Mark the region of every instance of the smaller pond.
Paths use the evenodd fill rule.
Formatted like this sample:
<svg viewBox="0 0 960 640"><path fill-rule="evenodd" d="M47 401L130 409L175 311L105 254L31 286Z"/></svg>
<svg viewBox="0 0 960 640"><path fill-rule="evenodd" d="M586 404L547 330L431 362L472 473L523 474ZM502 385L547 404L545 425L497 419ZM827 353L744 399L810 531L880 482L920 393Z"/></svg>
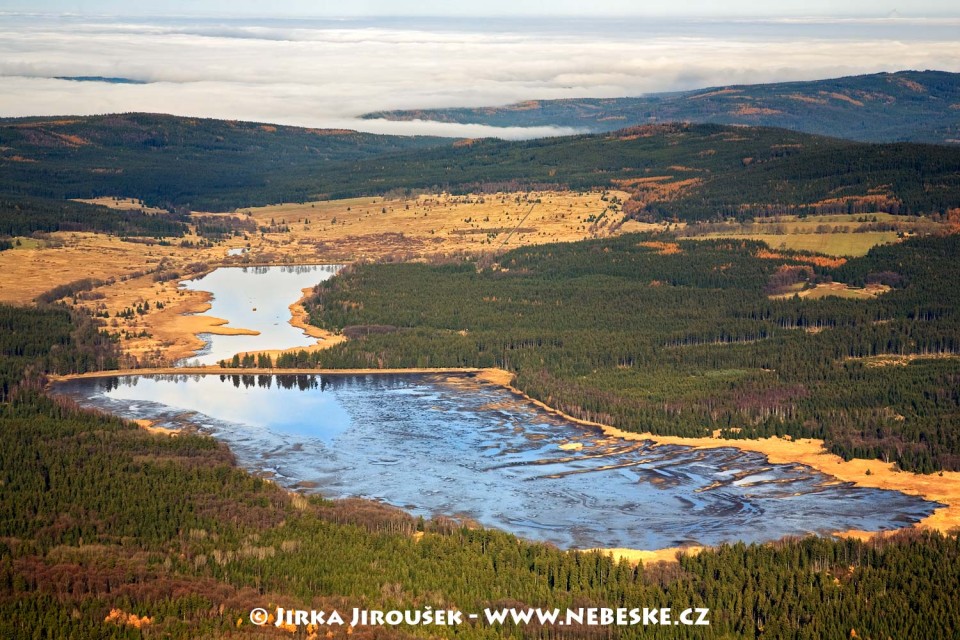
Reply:
<svg viewBox="0 0 960 640"><path fill-rule="evenodd" d="M179 362L179 366L211 365L241 352L295 348L313 345L317 340L290 324L291 315L289 307L303 296L302 291L332 277L341 267L337 265L299 265L297 266L239 267L220 268L200 278L184 281L180 286L185 290L210 292L213 296L211 309L201 315L221 318L229 321L228 327L258 331L260 335L234 335L200 334L207 346L195 355Z"/></svg>

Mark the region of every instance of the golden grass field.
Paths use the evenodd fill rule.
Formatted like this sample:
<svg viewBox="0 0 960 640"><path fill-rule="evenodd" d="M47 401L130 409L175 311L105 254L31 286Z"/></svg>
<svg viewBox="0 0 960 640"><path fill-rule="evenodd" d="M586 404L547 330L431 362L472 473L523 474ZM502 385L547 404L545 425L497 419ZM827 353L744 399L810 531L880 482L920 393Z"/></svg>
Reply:
<svg viewBox="0 0 960 640"><path fill-rule="evenodd" d="M101 197L89 199L76 199L76 201L90 204L104 206L120 210L129 210L133 211L140 210L150 214L165 213L163 209L144 206L141 201L131 198L126 198Z"/></svg>
<svg viewBox="0 0 960 640"><path fill-rule="evenodd" d="M702 239L721 238L737 238L763 241L773 249L778 249L813 252L830 256L855 257L865 255L873 246L899 241L895 232L867 232L865 233L789 233L781 235L759 233L755 234L710 234L697 237Z"/></svg>
<svg viewBox="0 0 960 640"><path fill-rule="evenodd" d="M878 213L874 214L846 214L800 217L791 215L762 219L749 223L728 223L709 225L684 225L679 228L679 235L697 239L731 238L761 240L773 249L807 251L831 256L854 257L865 255L873 246L900 241L896 230L857 230L865 226L880 224L894 225L905 234L930 231L938 227L938 223L925 218Z"/></svg>
<svg viewBox="0 0 960 640"><path fill-rule="evenodd" d="M632 222L616 225L623 218L612 198L626 199L627 194L618 191L585 193L543 192L461 196L440 194L403 199L365 198L270 206L243 210L233 214L197 214L203 216L228 215L248 219L264 230L206 247L182 247L178 238L168 245L124 241L116 237L87 233L54 233L41 240L25 239L18 248L0 253L0 302L24 304L54 287L86 278L113 281L94 290L95 299L78 299L76 303L94 312L108 313L107 329L120 335L125 352L136 358L137 365L162 365L188 356L203 345L196 333L238 333L245 329L228 325L227 320L186 315L205 311L209 307L204 293L179 290L178 281L223 265L342 263L367 260L414 260L454 254L497 254L519 246L608 236L622 232L659 229L663 226ZM119 209L140 209L139 202L127 199L101 198L89 202ZM121 319L117 314L145 303L150 305L149 313ZM182 277L163 282L155 281L154 272L162 263L166 272L180 273ZM229 249L247 249L242 255L228 256ZM185 239L197 245L201 239L192 235Z"/></svg>
<svg viewBox="0 0 960 640"><path fill-rule="evenodd" d="M855 300L865 300L874 298L890 290L887 285L872 284L862 288L852 287L843 283L829 282L820 284L808 289L802 289L803 284L798 284L799 289L787 293L771 295L770 299L784 299L791 298L795 295L801 298L818 299L829 297L836 297Z"/></svg>
<svg viewBox="0 0 960 640"><path fill-rule="evenodd" d="M493 253L525 245L579 240L622 232L663 227L631 222L614 231L610 227L622 218L622 214L610 212L597 224L586 221L592 216L601 216L611 205L600 192L536 192L457 196L442 194L405 199L364 198L297 204L284 204L244 210L262 227L289 226L289 232L267 233L251 248L250 259L255 262L271 255L295 249L302 255L333 261L350 261L381 258L389 256L414 258L439 254L468 253ZM610 191L608 197L627 198L627 193Z"/></svg>
<svg viewBox="0 0 960 640"><path fill-rule="evenodd" d="M244 327L232 327L224 320L187 315L208 309L205 294L179 290L177 281L222 265L341 263L369 260L420 260L449 254L496 255L518 246L604 237L632 231L663 230L665 226L631 221L623 223L619 204L630 196L622 191L597 192L525 192L459 196L436 194L404 198L371 197L267 206L240 210L232 214L196 214L211 217L226 215L252 221L259 230L244 237L232 237L213 246L182 247L176 238L167 246L124 241L119 238L87 233L55 233L40 239L24 238L18 248L0 253L0 302L27 303L51 288L87 277L111 282L94 290L98 299L76 300L79 305L108 316L108 329L120 335L125 352L136 358L135 365L159 366L190 355L202 345L196 333L243 333ZM927 224L921 219L878 214L868 216L840 215L800 218L785 216L747 225L729 225L739 233L698 234L694 237L742 237L765 240L772 248L803 249L834 256L861 255L876 244L898 240L894 232L851 233L851 229L864 222ZM799 292L803 296L871 297L877 293L836 285ZM143 208L136 200L107 197L84 201L125 210ZM181 274L181 278L156 283L153 273L162 263L166 271ZM149 313L120 319L117 314L149 302ZM244 254L228 256L230 250L245 249ZM192 236L185 239L199 245L201 238ZM685 226L673 227L683 235ZM299 304L290 307L296 315Z"/></svg>
<svg viewBox="0 0 960 640"><path fill-rule="evenodd" d="M58 285L90 277L103 280L141 270L154 268L170 248L152 247L122 241L116 237L94 234L73 232L52 234L53 242L35 240L9 251L0 252L0 302L15 303L28 303L37 295Z"/></svg>

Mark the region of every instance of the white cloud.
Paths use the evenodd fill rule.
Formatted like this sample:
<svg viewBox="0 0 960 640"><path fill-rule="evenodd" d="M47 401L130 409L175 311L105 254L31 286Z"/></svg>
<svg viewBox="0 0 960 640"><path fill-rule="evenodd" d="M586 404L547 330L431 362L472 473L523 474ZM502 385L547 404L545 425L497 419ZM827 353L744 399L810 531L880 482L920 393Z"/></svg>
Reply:
<svg viewBox="0 0 960 640"><path fill-rule="evenodd" d="M379 110L504 104L521 100L575 97L614 97L727 84L809 79L910 68L960 70L960 43L922 25L856 37L857 29L846 27L828 36L816 25L701 23L553 23L517 22L515 27L472 26L463 22L402 23L367 21L275 21L270 24L240 21L126 22L0 16L0 115L10 116L145 111L314 126L357 128L380 132L476 136L490 134L490 129L418 122L398 123L355 120L362 113ZM126 77L150 83L142 85L67 82L53 79L58 76ZM499 131L506 138L570 131L550 129L541 131Z"/></svg>

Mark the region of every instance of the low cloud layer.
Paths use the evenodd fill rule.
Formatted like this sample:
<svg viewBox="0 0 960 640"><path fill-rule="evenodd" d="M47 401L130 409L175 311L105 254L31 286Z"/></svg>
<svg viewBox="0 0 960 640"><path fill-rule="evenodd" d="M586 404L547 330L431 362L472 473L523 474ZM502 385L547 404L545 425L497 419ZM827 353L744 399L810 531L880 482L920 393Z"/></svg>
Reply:
<svg viewBox="0 0 960 640"><path fill-rule="evenodd" d="M319 21L301 22L122 21L0 15L0 116L91 114L109 112L144 111L322 127L353 128L381 133L475 136L529 137L573 132L549 128L501 131L488 127L417 122L358 121L358 115L377 110L496 105L531 99L628 96L717 85L811 79L905 69L940 69L960 72L960 42L947 36L956 24L830 23L690 23L599 21L588 24L565 22L474 23L451 21ZM148 84L114 84L57 80L66 76L128 77Z"/></svg>

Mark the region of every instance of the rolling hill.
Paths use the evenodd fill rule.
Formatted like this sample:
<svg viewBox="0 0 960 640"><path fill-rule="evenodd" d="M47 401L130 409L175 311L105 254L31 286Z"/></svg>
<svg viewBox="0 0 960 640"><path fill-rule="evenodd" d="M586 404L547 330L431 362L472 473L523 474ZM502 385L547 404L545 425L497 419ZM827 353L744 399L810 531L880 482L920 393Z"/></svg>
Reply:
<svg viewBox="0 0 960 640"><path fill-rule="evenodd" d="M374 135L345 130L311 129L275 125L146 114L114 114L105 116L8 119L0 120L0 193L11 196L28 196L46 198L92 198L117 195L140 199L153 206L221 211L242 207L304 199L320 167L403 151L451 144L449 139Z"/></svg>
<svg viewBox="0 0 960 640"><path fill-rule="evenodd" d="M535 189L621 189L633 194L622 210L638 219L683 220L742 219L782 214L853 213L945 214L960 206L960 148L910 143L866 144L778 129L707 124L648 125L607 133L513 142L492 139L455 141L441 138L410 138L143 114L0 122L0 195L8 199L42 198L48 210L52 199L122 196L181 214L190 210L225 211L265 204L382 194L397 190L465 193Z"/></svg>
<svg viewBox="0 0 960 640"><path fill-rule="evenodd" d="M960 74L937 71L902 71L815 81L714 87L693 91L608 99L533 100L500 107L374 112L363 117L393 120L424 120L459 123L473 123L502 127L560 126L577 127L590 132L611 131L631 126L675 121L776 127L867 142L890 142L905 141L960 144Z"/></svg>

